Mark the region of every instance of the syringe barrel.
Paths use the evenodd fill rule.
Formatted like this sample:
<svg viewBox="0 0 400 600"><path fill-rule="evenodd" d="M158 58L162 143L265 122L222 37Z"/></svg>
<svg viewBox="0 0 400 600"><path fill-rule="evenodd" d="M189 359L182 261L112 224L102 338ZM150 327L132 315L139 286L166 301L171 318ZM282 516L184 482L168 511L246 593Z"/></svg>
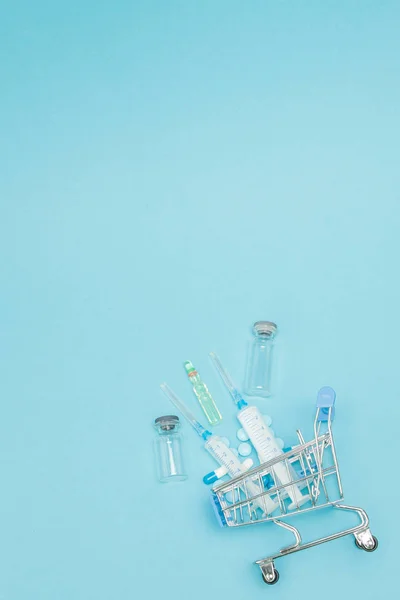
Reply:
<svg viewBox="0 0 400 600"><path fill-rule="evenodd" d="M235 477L242 472L242 466L240 461L231 449L223 442L219 436L213 435L205 442L205 448L221 466L225 467L227 472L231 477Z"/></svg>
<svg viewBox="0 0 400 600"><path fill-rule="evenodd" d="M247 471L246 465L243 464L232 451L218 436L213 435L206 441L205 446L206 450L211 454L220 465L225 467L229 475L233 478ZM277 505L266 493L265 496L253 502L264 512L266 510L269 514L276 510ZM255 483L248 481L246 484L246 488L252 497L261 493L260 487Z"/></svg>
<svg viewBox="0 0 400 600"><path fill-rule="evenodd" d="M273 432L266 424L259 410L256 406L248 406L238 412L237 417L243 428L247 434L256 450L260 460L260 462L266 462L279 456L282 452L275 440Z"/></svg>
<svg viewBox="0 0 400 600"><path fill-rule="evenodd" d="M282 455L282 451L278 445L272 431L266 424L259 410L256 406L248 406L238 412L238 419L249 437L258 454L260 463L264 463L276 458L280 455ZM281 462L274 465L273 470L281 485L287 486L286 490L293 503L292 507L299 506L308 500L308 496L303 496L297 484L289 485L293 481L291 476L290 467Z"/></svg>

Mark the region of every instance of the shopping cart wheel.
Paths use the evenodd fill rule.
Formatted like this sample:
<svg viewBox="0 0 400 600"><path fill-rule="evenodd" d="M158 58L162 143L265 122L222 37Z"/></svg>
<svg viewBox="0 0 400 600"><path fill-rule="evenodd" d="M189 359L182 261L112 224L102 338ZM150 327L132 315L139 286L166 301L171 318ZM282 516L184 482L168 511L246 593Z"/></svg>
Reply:
<svg viewBox="0 0 400 600"><path fill-rule="evenodd" d="M273 585L277 583L279 579L279 572L274 568L273 567L273 572L274 578L269 580L267 578L264 574L264 571L262 574L263 581L268 585Z"/></svg>
<svg viewBox="0 0 400 600"><path fill-rule="evenodd" d="M361 544L355 537L355 542L356 546L360 549L368 552L372 552L376 550L378 547L378 539L374 536L372 535L373 540L374 544L372 547L368 547L363 544Z"/></svg>

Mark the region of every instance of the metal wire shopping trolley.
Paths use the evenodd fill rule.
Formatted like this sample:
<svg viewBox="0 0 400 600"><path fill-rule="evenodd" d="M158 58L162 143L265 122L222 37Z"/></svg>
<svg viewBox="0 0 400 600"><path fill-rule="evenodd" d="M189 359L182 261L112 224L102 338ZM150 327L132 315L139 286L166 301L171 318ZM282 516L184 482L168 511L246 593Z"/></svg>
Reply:
<svg viewBox="0 0 400 600"><path fill-rule="evenodd" d="M369 519L364 509L342 504L343 492L331 427L335 409L335 392L330 388L322 388L318 394L316 415L314 422L314 438L307 443L298 429L299 444L275 458L256 467L228 481L219 484L213 490L213 503L221 524L230 527L241 526L270 521L292 532L295 538L293 544L268 557L255 561L261 570L264 581L270 585L278 582L279 574L275 568L274 561L279 558L347 535L354 535L356 547L372 553L377 547L379 542L369 529ZM356 513L360 520L358 525L303 544L299 530L286 521L297 514L327 508ZM284 485L279 478L283 465L287 474ZM302 493L293 494L294 487Z"/></svg>

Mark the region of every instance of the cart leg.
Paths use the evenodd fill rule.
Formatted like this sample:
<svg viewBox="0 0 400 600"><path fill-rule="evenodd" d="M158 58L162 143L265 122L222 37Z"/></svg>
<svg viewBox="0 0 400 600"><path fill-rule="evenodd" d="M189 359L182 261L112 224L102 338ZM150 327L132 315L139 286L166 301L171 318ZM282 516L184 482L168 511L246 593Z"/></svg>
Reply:
<svg viewBox="0 0 400 600"><path fill-rule="evenodd" d="M261 570L263 579L265 583L269 585L273 585L277 583L279 579L279 572L275 569L273 561L268 561L259 565Z"/></svg>
<svg viewBox="0 0 400 600"><path fill-rule="evenodd" d="M280 550L280 554L284 554L289 551L292 551L300 547L302 540L300 533L297 528L291 525L286 522L281 521L278 519L274 519L274 523L285 529L289 531L294 535L295 539L295 543Z"/></svg>

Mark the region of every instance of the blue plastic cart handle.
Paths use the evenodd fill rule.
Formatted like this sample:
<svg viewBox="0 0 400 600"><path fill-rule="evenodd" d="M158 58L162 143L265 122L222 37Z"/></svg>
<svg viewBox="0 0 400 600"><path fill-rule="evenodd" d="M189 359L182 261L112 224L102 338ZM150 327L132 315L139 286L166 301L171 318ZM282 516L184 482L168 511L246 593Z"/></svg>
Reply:
<svg viewBox="0 0 400 600"><path fill-rule="evenodd" d="M316 406L320 408L328 408L334 405L336 397L336 394L333 388L327 386L321 388L318 393Z"/></svg>
<svg viewBox="0 0 400 600"><path fill-rule="evenodd" d="M335 413L335 407L334 407L336 396L336 392L330 387L327 386L320 389L317 396L317 400L316 405L319 409L318 418L319 421L328 421L329 410L331 407L331 419L333 420Z"/></svg>

